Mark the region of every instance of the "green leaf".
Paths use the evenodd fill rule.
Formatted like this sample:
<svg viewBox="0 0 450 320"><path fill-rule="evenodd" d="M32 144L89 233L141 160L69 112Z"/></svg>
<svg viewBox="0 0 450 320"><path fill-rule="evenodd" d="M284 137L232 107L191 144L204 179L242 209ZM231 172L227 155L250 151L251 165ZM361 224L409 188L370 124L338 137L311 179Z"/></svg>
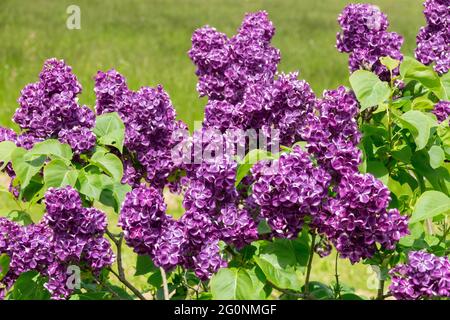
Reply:
<svg viewBox="0 0 450 320"><path fill-rule="evenodd" d="M43 285L47 282L45 278L40 276L37 272L33 271L29 271L21 274L15 282L13 287L8 294L7 298L13 300L47 300L50 298L50 294L48 290Z"/></svg>
<svg viewBox="0 0 450 320"><path fill-rule="evenodd" d="M54 139L51 139L35 144L33 148L28 152L29 156L45 155L50 157L54 157L62 159L69 161L72 159L73 155L71 148L68 144L64 144Z"/></svg>
<svg viewBox="0 0 450 320"><path fill-rule="evenodd" d="M135 276L139 276L147 274L153 272L160 271L156 268L151 259L148 255L137 255L136 264L136 269Z"/></svg>
<svg viewBox="0 0 450 320"><path fill-rule="evenodd" d="M276 239L272 242L262 240L255 243L258 248L258 256L253 257L261 269L268 281L280 288L298 290L301 286L301 277L300 273L305 269L309 254L309 248L307 243L300 239L291 240L287 239Z"/></svg>
<svg viewBox="0 0 450 320"><path fill-rule="evenodd" d="M327 285L323 283L316 281L312 281L310 282L309 283L309 291L312 296L316 299L321 300L328 300L333 298L334 297L333 290ZM304 285L303 288L304 290Z"/></svg>
<svg viewBox="0 0 450 320"><path fill-rule="evenodd" d="M446 100L450 99L450 73L446 73L440 77L441 83L442 86L445 92L448 99Z"/></svg>
<svg viewBox="0 0 450 320"><path fill-rule="evenodd" d="M411 163L414 168L416 172L425 177L430 183L435 190L444 191L442 192L447 193L446 181L449 182L450 178L449 170L443 167L440 167L436 169L433 169L430 164L430 160L429 155L424 149L413 154L411 158Z"/></svg>
<svg viewBox="0 0 450 320"><path fill-rule="evenodd" d="M423 149L427 144L430 137L430 131L432 128L437 126L437 122L430 117L424 113L416 110L412 110L405 113L399 118L402 125L409 130L412 134L414 138L416 144L417 150Z"/></svg>
<svg viewBox="0 0 450 320"><path fill-rule="evenodd" d="M259 161L266 160L272 160L275 158L274 157L270 152L258 149L254 149L249 152L239 163L237 169L235 185L236 186L240 185L239 184L245 176L247 176L254 164L255 164Z"/></svg>
<svg viewBox="0 0 450 320"><path fill-rule="evenodd" d="M435 103L429 99L425 96L420 96L412 101L411 109L416 110L424 111L428 111L433 109Z"/></svg>
<svg viewBox="0 0 450 320"><path fill-rule="evenodd" d="M383 182L383 184L388 185L389 173L387 169L381 161L375 160L370 160L372 161L367 161L367 172L371 173L372 174L377 178Z"/></svg>
<svg viewBox="0 0 450 320"><path fill-rule="evenodd" d="M33 221L29 213L24 211L14 210L10 212L9 212L7 216L9 220L16 222L24 226L28 225L33 224Z"/></svg>
<svg viewBox="0 0 450 320"><path fill-rule="evenodd" d="M212 278L210 281L211 292L214 300L258 300L265 299L266 296L264 292L264 284L257 276L254 269L230 268L222 268Z"/></svg>
<svg viewBox="0 0 450 320"><path fill-rule="evenodd" d="M450 148L450 127L449 120L443 122L438 126L437 131L437 133L443 144L444 148Z"/></svg>
<svg viewBox="0 0 450 320"><path fill-rule="evenodd" d="M29 184L31 180L42 168L45 162L47 157L42 155L40 156L32 156L34 157L27 156L28 151L22 148L18 148L14 150L11 156L11 160L13 168L16 174L22 190L26 188Z"/></svg>
<svg viewBox="0 0 450 320"><path fill-rule="evenodd" d="M99 167L108 174L116 181L121 181L123 174L123 165L120 159L115 155L111 153L106 153L102 151L99 151L94 154L90 160L91 163Z"/></svg>
<svg viewBox="0 0 450 320"><path fill-rule="evenodd" d="M101 115L96 118L96 125L94 129L94 132L96 135L99 143L103 145L112 146L116 148L121 152L123 152L123 148L125 132L125 127L123 122L118 113L114 112L115 113L108 113Z"/></svg>
<svg viewBox="0 0 450 320"><path fill-rule="evenodd" d="M444 150L440 147L436 145L433 145L428 152L430 159L430 166L434 169L438 168L444 163L445 157Z"/></svg>
<svg viewBox="0 0 450 320"><path fill-rule="evenodd" d="M443 214L448 214L450 211L450 197L441 192L432 190L424 192L417 201L413 212L411 217L409 221L410 224L427 219L432 218L438 215Z"/></svg>
<svg viewBox="0 0 450 320"><path fill-rule="evenodd" d="M268 234L272 232L272 230L268 224L266 220L261 220L258 225L257 229L258 233L262 235L263 234Z"/></svg>
<svg viewBox="0 0 450 320"><path fill-rule="evenodd" d="M394 193L397 198L399 198L403 196L412 196L413 193L411 188L409 184L407 183L402 183L394 179L392 178L394 177L389 177L387 185L390 191Z"/></svg>
<svg viewBox="0 0 450 320"><path fill-rule="evenodd" d="M357 98L361 105L361 111L362 111L370 107L376 106L388 99L391 93L391 89L387 83L380 80L377 75L376 75L371 72L363 70L356 70L350 77L350 83L355 93Z"/></svg>
<svg viewBox="0 0 450 320"><path fill-rule="evenodd" d="M344 300L366 300L365 298L354 293L345 293L341 295L341 299Z"/></svg>
<svg viewBox="0 0 450 320"><path fill-rule="evenodd" d="M380 62L385 66L391 71L392 71L397 68L400 64L400 61L392 58L388 56L384 57L382 57L380 58Z"/></svg>
<svg viewBox="0 0 450 320"><path fill-rule="evenodd" d="M79 174L77 184L77 188L79 192L85 195L90 198L92 198L96 200L100 200L102 192L104 188L104 181L103 174L99 174L87 173L84 171L79 171Z"/></svg>
<svg viewBox="0 0 450 320"><path fill-rule="evenodd" d="M397 160L401 161L405 163L410 163L412 154L411 148L407 145L405 145L398 149L391 152L392 156Z"/></svg>
<svg viewBox="0 0 450 320"><path fill-rule="evenodd" d="M10 258L7 254L3 253L5 254L0 254L0 282L8 272L9 270Z"/></svg>
<svg viewBox="0 0 450 320"><path fill-rule="evenodd" d="M78 171L75 169L67 165L64 161L56 159L57 160L53 160L46 165L44 169L44 182L47 187L54 187L58 188L61 187L70 186L74 187L78 178Z"/></svg>
<svg viewBox="0 0 450 320"><path fill-rule="evenodd" d="M112 189L114 197L118 205L119 210L125 199L127 193L128 193L132 190L131 186L127 184L116 183L113 185L113 189Z"/></svg>
<svg viewBox="0 0 450 320"><path fill-rule="evenodd" d="M434 92L439 99L443 99L447 100L449 97L445 87L437 73L431 68L433 67L423 65L423 64L411 57L405 56L401 65L400 66L400 73L403 79L408 80L413 80L417 81L427 88Z"/></svg>
<svg viewBox="0 0 450 320"><path fill-rule="evenodd" d="M10 141L2 141L4 142L0 142L0 171L4 169L8 164L11 160L11 157L13 153L17 148L16 144L14 142Z"/></svg>

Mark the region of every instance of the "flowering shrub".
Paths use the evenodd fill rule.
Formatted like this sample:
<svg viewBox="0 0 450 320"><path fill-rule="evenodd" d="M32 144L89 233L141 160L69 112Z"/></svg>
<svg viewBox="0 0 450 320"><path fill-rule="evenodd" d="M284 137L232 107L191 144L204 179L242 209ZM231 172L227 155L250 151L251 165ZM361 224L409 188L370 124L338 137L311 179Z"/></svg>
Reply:
<svg viewBox="0 0 450 320"><path fill-rule="evenodd" d="M388 17L371 4L349 4L337 19L342 30L337 36L337 50L349 54L350 88L340 86L317 97L307 82L298 78L298 73L279 72L280 52L270 44L276 30L265 11L247 14L235 36L229 37L208 25L194 32L189 56L196 68L198 94L207 99L202 127L190 134L182 121L178 121L170 98L161 85L130 90L123 75L112 69L95 76L96 112L76 102L82 88L68 65L57 59L46 60L38 81L23 88L13 120L19 125L20 133L0 127L0 167L11 179L8 195L29 209L0 218L0 298L29 299L21 293L21 286L31 286L38 297L57 299L90 297L115 298L151 298L253 299L280 298L327 299L362 298L339 284L338 257L375 266L380 270L377 300L392 296L398 299L435 299L449 297L448 227L450 146L447 6L440 0L427 0L424 11L428 23L418 34L417 60L401 54L402 36L388 30ZM126 279L122 263L123 241L138 254L136 275L147 275L151 289L145 295ZM336 278L334 284L311 283L312 259L329 255L336 250ZM164 203L171 193L181 195L184 215L175 218ZM98 209L99 203L118 214L119 233L113 233L106 214ZM42 219L30 215L33 207L46 207ZM130 293L110 283L113 275ZM392 280L387 293L384 287L390 276ZM79 270L74 279L73 266Z"/></svg>

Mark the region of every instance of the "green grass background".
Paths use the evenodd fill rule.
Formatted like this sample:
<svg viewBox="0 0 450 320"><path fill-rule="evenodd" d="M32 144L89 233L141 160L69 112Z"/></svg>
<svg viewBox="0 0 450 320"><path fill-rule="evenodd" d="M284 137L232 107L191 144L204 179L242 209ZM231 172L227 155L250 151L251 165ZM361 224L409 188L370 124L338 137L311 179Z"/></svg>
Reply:
<svg viewBox="0 0 450 320"><path fill-rule="evenodd" d="M280 0L276 1L250 0L221 1L217 0L170 0L166 1L120 0L28 0L0 0L0 125L14 127L11 121L21 89L28 83L36 81L44 60L53 57L64 59L72 68L84 87L79 102L93 106L95 102L93 88L96 71L114 68L126 76L130 87L163 85L170 95L180 118L192 126L194 121L202 119L205 100L198 98L195 88L196 80L193 66L187 55L190 45L191 34L196 28L209 24L230 35L234 34L245 13L262 9L267 10L277 29L272 44L281 50L282 58L279 70L287 72L299 70L301 78L307 80L318 95L325 89L348 83L347 55L338 53L334 46L336 33L339 29L336 21L337 15L350 0ZM415 45L415 37L420 26L424 24L421 0L373 0L389 17L391 25L390 30L398 32L405 37L403 53L412 55ZM351 267L347 261L340 261L341 282L357 288L359 293L373 295L376 291L367 287L371 279L366 266L358 265ZM333 278L333 257L321 260L315 259L312 279L330 283ZM66 25L66 7L76 3L81 9L81 30L67 30ZM131 276L134 272L133 267L135 256L127 250L126 257L127 273ZM15 204L2 197L0 201L0 214L9 211ZM172 210L180 210L177 201L170 200ZM144 278L133 279L140 285L146 284Z"/></svg>

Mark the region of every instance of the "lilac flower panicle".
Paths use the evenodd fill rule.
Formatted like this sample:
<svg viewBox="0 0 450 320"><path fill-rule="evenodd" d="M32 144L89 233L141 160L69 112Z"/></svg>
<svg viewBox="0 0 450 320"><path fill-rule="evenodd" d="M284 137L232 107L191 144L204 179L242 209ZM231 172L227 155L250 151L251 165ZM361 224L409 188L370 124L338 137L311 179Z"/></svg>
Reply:
<svg viewBox="0 0 450 320"><path fill-rule="evenodd" d="M128 193L122 207L119 221L119 225L124 231L126 243L133 248L136 253L141 254L151 254L153 248L161 233L163 224L167 218L165 213L166 207L161 192L153 187L140 186Z"/></svg>
<svg viewBox="0 0 450 320"><path fill-rule="evenodd" d="M227 266L226 261L221 257L220 253L220 249L218 245L218 240L214 241L209 241L203 246L198 254L193 258L194 264L194 268L196 276L202 280L207 280L221 268Z"/></svg>
<svg viewBox="0 0 450 320"><path fill-rule="evenodd" d="M308 126L304 129L304 134L308 143L307 147L309 152L315 155L320 165L326 169L338 181L342 176L358 172L358 166L361 161L361 152L357 146L361 137L355 117L359 111L358 103L353 93L347 91L345 87L341 86L335 90L324 91L323 98L317 101L318 117L311 118Z"/></svg>
<svg viewBox="0 0 450 320"><path fill-rule="evenodd" d="M106 73L99 71L95 79L96 107L97 113L118 112L125 125L125 146L127 150L135 155L141 166L136 165L130 161L129 157L122 159L125 164L126 172L131 178L124 177L125 181L130 181L136 187L142 178L161 189L168 183L167 179L171 173L177 169L174 164L171 157L171 151L176 142L172 140L173 132L183 126L180 121L176 121L176 113L169 96L160 84L156 88L142 87L136 92L129 89L124 77L115 70L111 70Z"/></svg>
<svg viewBox="0 0 450 320"><path fill-rule="evenodd" d="M409 300L414 300L426 298L441 297L450 297L450 263L447 257L439 257L424 251L411 251L408 255L408 263L398 265L388 272L390 273L392 280L389 290L396 299Z"/></svg>
<svg viewBox="0 0 450 320"><path fill-rule="evenodd" d="M330 199L324 211L317 218L321 223L316 223L320 232L325 234L334 245L342 258L349 258L353 264L363 259L370 258L377 251L376 243L389 250L393 250L401 237L409 234L407 216L401 216L397 209L387 210L390 199L390 193L386 186L370 174L356 174L343 177L337 188L337 197Z"/></svg>
<svg viewBox="0 0 450 320"><path fill-rule="evenodd" d="M49 279L44 286L51 294L52 299L67 299L74 290L67 287L67 269L71 264L83 266L86 262L92 272L97 273L103 268L111 265L115 259L110 244L103 236L106 229L106 214L94 208L82 208L80 196L77 191L70 187L56 189L51 187L45 195L46 212L40 223L26 226L19 225L4 218L0 218L0 254L7 253L11 259L9 271L0 282L6 287L0 291L0 297L4 297L6 291L13 285L15 280L23 273L29 271L36 271Z"/></svg>
<svg viewBox="0 0 450 320"><path fill-rule="evenodd" d="M81 91L81 86L72 71L71 67L67 66L62 60L58 60L53 58L46 61L40 74L38 82L29 84L22 91L18 101L20 105L12 119L19 125L23 132L17 139L17 144L27 149L31 149L35 143L48 138L58 138L61 134L63 142L71 141L70 145L75 147L78 152L86 150L79 147L86 147L87 142L92 144L93 133L87 131L95 125L95 115L87 106L78 106L77 96ZM84 128L82 133L88 134L89 138L85 138L80 132L80 128Z"/></svg>
<svg viewBox="0 0 450 320"><path fill-rule="evenodd" d="M182 222L168 218L161 231L161 236L156 242L151 254L151 255L156 266L162 267L167 270L171 270L178 265L183 265L185 257L184 257L187 241L185 228Z"/></svg>
<svg viewBox="0 0 450 320"><path fill-rule="evenodd" d="M401 61L403 57L400 50L403 43L403 39L398 33L386 31L389 25L386 15L380 11L379 7L369 4L350 4L344 8L339 16L338 21L343 32L337 34L337 49L341 52L349 53L349 68L351 72L360 69L366 69L375 72L383 80L390 80L390 71L378 61L382 57L387 56ZM394 75L398 75L399 69L394 70Z"/></svg>
<svg viewBox="0 0 450 320"><path fill-rule="evenodd" d="M415 51L415 55L418 60L424 64L428 65L434 62L434 68L440 75L447 73L450 68L450 6L447 0L426 0L424 4L425 9L424 12L427 24L426 26L421 27L416 39L417 47Z"/></svg>
<svg viewBox="0 0 450 320"><path fill-rule="evenodd" d="M323 201L327 197L328 189L331 178L327 172L320 168L314 166L308 154L297 145L291 154L283 154L272 166L278 168L272 173L270 167L264 166L253 167L252 172L255 178L255 182L252 188L253 191L252 196L259 207L261 216L266 219L273 231L275 236L289 238L296 237L302 227L305 216L310 215L314 216L320 212Z"/></svg>
<svg viewBox="0 0 450 320"><path fill-rule="evenodd" d="M264 81L272 79L276 71L277 65L280 59L280 55L278 50L270 46L270 41L274 34L274 28L265 11L247 14L237 34L231 38L208 26L197 30L192 37L192 47L189 51L189 56L197 67L196 75L200 78L196 88L201 96L207 96L212 100L225 100L234 104L241 100L246 87L252 83Z"/></svg>

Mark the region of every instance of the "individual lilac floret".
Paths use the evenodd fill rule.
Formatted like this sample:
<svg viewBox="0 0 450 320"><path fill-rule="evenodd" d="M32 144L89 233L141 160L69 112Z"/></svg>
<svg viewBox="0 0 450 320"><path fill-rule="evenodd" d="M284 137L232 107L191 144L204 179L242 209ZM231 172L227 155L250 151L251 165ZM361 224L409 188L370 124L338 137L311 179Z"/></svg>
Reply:
<svg viewBox="0 0 450 320"><path fill-rule="evenodd" d="M391 199L389 190L378 180L370 174L355 174L344 176L336 189L337 193L336 198L331 199L326 207L327 213L320 213L317 218L321 222L315 222L319 227L319 231L327 235L328 239L333 243L342 258L349 258L352 263L356 263L362 259L371 258L376 251L378 242L384 249L393 250L400 238L408 234L408 224L406 216L401 216L397 209L386 210Z"/></svg>
<svg viewBox="0 0 450 320"><path fill-rule="evenodd" d="M434 68L439 74L444 74L448 72L450 68L450 6L447 0L427 0L424 4L425 8L424 12L427 23L426 27L421 27L416 39L417 45L415 55L418 60L424 64L428 65L434 62L435 63Z"/></svg>
<svg viewBox="0 0 450 320"><path fill-rule="evenodd" d="M50 59L45 62L39 77L39 82L33 83L28 85L22 90L21 95L18 101L20 106L16 111L13 119L20 127L24 132L18 139L18 145L22 146L28 149L32 147L38 141L49 138L57 138L61 130L70 130L75 127L92 128L95 123L95 117L93 112L86 106L80 107L77 102L77 96L81 91L81 86L78 82L76 77L72 72L71 67L67 66L62 60Z"/></svg>
<svg viewBox="0 0 450 320"><path fill-rule="evenodd" d="M416 300L425 298L442 297L450 297L450 263L447 257L439 257L424 251L411 251L408 255L408 263L404 264L398 265L389 272L392 278L392 282L389 288L390 291L396 299L407 300Z"/></svg>
<svg viewBox="0 0 450 320"><path fill-rule="evenodd" d="M448 101L439 101L434 107L433 111L432 111L434 115L436 115L438 121L441 122L445 121L449 116L450 114L450 102Z"/></svg>
<svg viewBox="0 0 450 320"><path fill-rule="evenodd" d="M369 4L349 4L341 13L337 19L343 31L337 34L337 47L340 52L349 53L349 68L351 72L360 69L370 70L379 75L382 80L390 80L390 71L378 61L381 57L388 56L394 59L402 60L402 55L400 50L403 43L403 39L398 33L386 31L389 25L386 15L380 11L379 7ZM393 73L397 75L399 71L398 67Z"/></svg>
<svg viewBox="0 0 450 320"><path fill-rule="evenodd" d="M328 188L331 178L327 172L320 168L314 166L308 154L302 150L300 146L296 146L291 154L283 154L279 159L265 165L260 165L253 168L252 172L255 178L255 182L252 188L253 192L251 196L255 199L255 203L260 206L261 216L266 219L275 236L289 238L296 237L302 227L305 216L318 214L322 205L328 194Z"/></svg>

